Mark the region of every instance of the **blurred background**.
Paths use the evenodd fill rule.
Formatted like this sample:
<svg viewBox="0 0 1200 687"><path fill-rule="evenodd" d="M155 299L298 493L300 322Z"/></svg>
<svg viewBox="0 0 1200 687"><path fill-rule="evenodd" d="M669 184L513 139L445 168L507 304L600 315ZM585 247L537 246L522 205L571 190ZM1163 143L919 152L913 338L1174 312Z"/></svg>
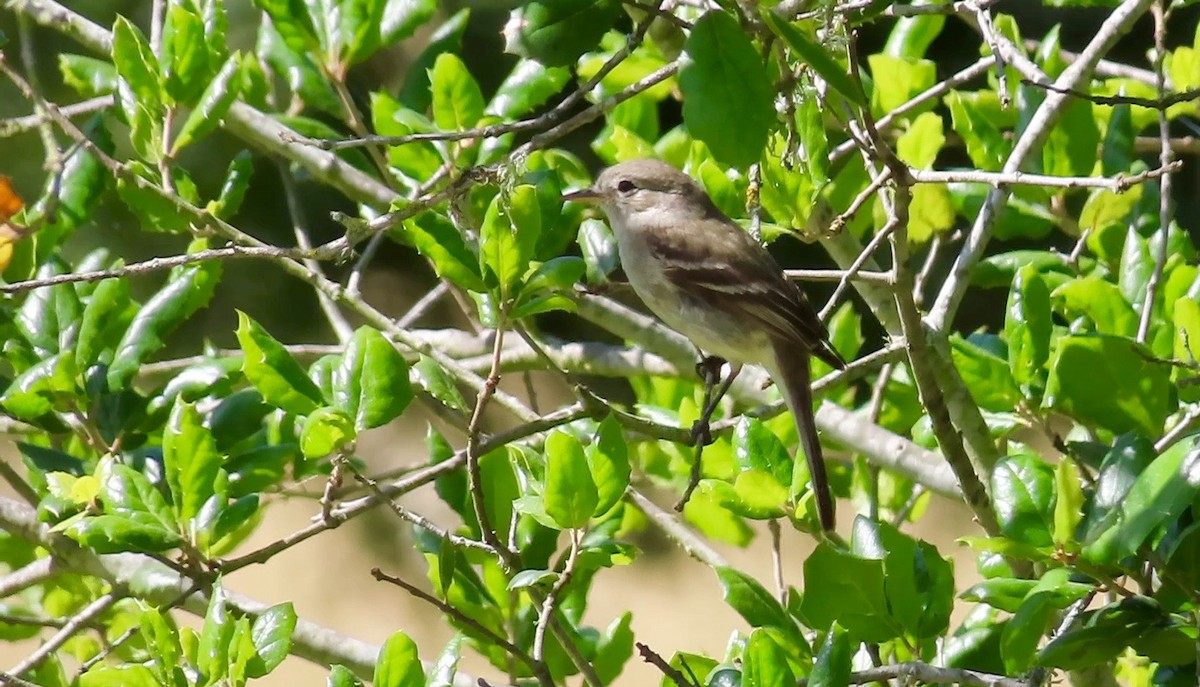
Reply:
<svg viewBox="0 0 1200 687"><path fill-rule="evenodd" d="M400 628L417 640L423 658L432 659L453 633L438 615L397 588L372 581L368 571L375 566L414 581L425 579L425 566L411 546L410 528L383 508L288 551L266 565L246 569L225 580L230 588L268 603L294 601L299 616L376 644ZM661 539L648 535L638 542L644 554L632 565L598 575L589 611L590 623L603 628L626 608L633 608L636 638L668 657L678 649L720 655L732 629L745 625L722 601L715 575ZM252 261L229 261L213 303L173 337L166 357L195 354L206 340L221 348L235 345L236 307L246 311L283 342L336 343L308 286ZM364 104L372 90L399 91L410 64L441 20L466 7L471 10L462 56L488 96L517 59L504 53L500 31L514 3L442 1L438 17L399 47L382 52L350 73L351 93ZM114 196L66 247L76 257L101 244L130 262L183 251L182 237L142 231ZM400 315L433 285L436 277L413 250L386 243L363 281L363 296L386 313ZM8 37L5 58L16 65L21 50L31 54L42 93L50 100L64 105L80 98L63 84L57 69L57 54L86 51L54 30L20 25L12 11L0 9L0 30ZM234 225L276 245L291 245L294 241L276 161L257 155L251 190ZM1004 0L993 5L993 11L1014 14L1025 38L1038 38L1060 23L1063 48L1077 50L1086 44L1110 9L1053 9L1031 0ZM434 420L415 405L399 422L367 434L359 444L361 456L376 470L425 461L425 424ZM972 584L975 561L952 540L973 530L969 512L961 505L936 499L915 533L946 551L957 551L958 590ZM45 181L42 146L35 131L0 139L0 170L27 201L38 196ZM330 189L301 179L299 192L314 244L340 236L342 228L329 219L331 211L358 213L353 204ZM229 158L243 146L220 132L203 145L189 148L181 160L203 191L219 186ZM306 525L316 511L321 484L309 484L310 497L275 502L262 528L244 548L251 549ZM942 77L976 60L981 51L979 37L951 19L929 52ZM1194 163L1185 156L1185 171L1175 178L1178 223L1197 241L1200 236L1200 184ZM140 0L76 0L65 4L105 27L121 14L146 27L151 4ZM1002 324L1005 291L974 292L955 325L961 332ZM253 51L260 13L248 0L228 0L231 48ZM769 538L764 528L746 550L716 546L733 564L767 581L771 578ZM1148 68L1147 50L1153 44L1148 16L1119 44L1112 57ZM261 684L321 684L326 670L291 658ZM787 240L774 247L782 262L791 266L832 266L820 247ZM811 549L811 539L793 532L784 532L785 573L791 583L800 584L800 564ZM1200 4L1176 12L1167 45L1191 44L1200 18ZM30 114L31 108L8 82L0 82L0 120ZM452 521L431 493L405 496L405 505L440 522ZM417 326L435 328L465 324L449 302L426 315ZM599 123L576 133L563 144L596 166L588 145L599 129ZM593 335L570 316L559 316L546 329L567 339ZM631 685L657 680L657 671L633 659L619 683ZM879 50L892 23L883 21L860 37L861 54ZM547 406L566 396L555 380L535 376L539 395ZM0 667L17 662L34 644L0 646ZM668 100L660 114L664 130L680 122L679 104ZM524 396L525 385L515 376L504 383L506 390ZM133 284L149 293L162 279L151 275ZM462 668L491 676L476 659L466 658ZM11 461L15 450L0 438L0 455ZM1056 232L1051 239L1069 251L1072 240ZM841 523L850 522L851 505L842 503ZM947 167L968 161L964 159L938 160ZM659 503L669 504L675 497L660 494ZM1200 135L1180 128L1175 135Z"/></svg>

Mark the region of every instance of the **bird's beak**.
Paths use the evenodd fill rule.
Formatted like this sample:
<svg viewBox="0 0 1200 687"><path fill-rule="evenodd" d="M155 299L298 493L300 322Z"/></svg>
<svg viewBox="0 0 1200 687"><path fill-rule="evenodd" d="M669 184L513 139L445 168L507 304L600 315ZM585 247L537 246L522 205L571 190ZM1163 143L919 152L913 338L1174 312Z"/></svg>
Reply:
<svg viewBox="0 0 1200 687"><path fill-rule="evenodd" d="M566 194L562 196L562 200L566 202L574 201L577 202L597 202L601 197L600 193L592 189L588 188Z"/></svg>

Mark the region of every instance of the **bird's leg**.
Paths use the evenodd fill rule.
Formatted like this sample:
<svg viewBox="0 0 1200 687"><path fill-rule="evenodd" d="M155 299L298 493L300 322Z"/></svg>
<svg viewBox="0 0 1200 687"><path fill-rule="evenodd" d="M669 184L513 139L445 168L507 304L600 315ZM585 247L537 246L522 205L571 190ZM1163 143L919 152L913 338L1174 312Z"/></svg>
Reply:
<svg viewBox="0 0 1200 687"><path fill-rule="evenodd" d="M710 428L710 420L719 403L743 367L740 363L732 364L729 375L722 380L720 370L728 362L718 356L707 356L696 365L697 374L704 380L705 386L704 402L701 416L694 422L691 432L695 453L688 484L682 496L675 506L675 510L681 512L700 480L703 448L713 441Z"/></svg>
<svg viewBox="0 0 1200 687"><path fill-rule="evenodd" d="M710 420L720 402L741 370L742 364L733 364L727 377L722 380L720 374L722 368L728 362L724 359L716 356L708 356L696 364L697 373L705 381L705 390L704 403L700 418L692 426L692 437L694 445L707 445L713 442L710 430Z"/></svg>

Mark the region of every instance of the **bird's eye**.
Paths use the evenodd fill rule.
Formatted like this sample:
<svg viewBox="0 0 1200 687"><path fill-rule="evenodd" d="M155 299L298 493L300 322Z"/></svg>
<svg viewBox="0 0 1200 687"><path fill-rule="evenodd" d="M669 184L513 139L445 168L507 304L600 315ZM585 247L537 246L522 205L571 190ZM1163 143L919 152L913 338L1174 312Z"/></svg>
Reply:
<svg viewBox="0 0 1200 687"><path fill-rule="evenodd" d="M631 193L637 189L636 185L632 182L628 180L623 180L618 183L617 188L618 191L623 194L627 194Z"/></svg>

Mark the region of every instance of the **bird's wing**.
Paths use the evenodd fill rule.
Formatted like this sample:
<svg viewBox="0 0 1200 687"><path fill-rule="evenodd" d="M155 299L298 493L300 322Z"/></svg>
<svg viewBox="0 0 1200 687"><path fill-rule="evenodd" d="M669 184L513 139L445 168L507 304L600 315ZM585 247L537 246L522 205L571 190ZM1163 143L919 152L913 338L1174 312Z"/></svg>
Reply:
<svg viewBox="0 0 1200 687"><path fill-rule="evenodd" d="M779 338L800 345L836 369L843 369L846 363L829 342L827 329L799 287L788 279L770 254L754 239L731 222L719 226L707 221L702 229L706 236L704 241L695 241L695 235L680 231L655 232L647 237L649 248L663 265L666 276L676 287L711 306L747 320L747 326L762 326ZM704 251L706 245L713 249Z"/></svg>

